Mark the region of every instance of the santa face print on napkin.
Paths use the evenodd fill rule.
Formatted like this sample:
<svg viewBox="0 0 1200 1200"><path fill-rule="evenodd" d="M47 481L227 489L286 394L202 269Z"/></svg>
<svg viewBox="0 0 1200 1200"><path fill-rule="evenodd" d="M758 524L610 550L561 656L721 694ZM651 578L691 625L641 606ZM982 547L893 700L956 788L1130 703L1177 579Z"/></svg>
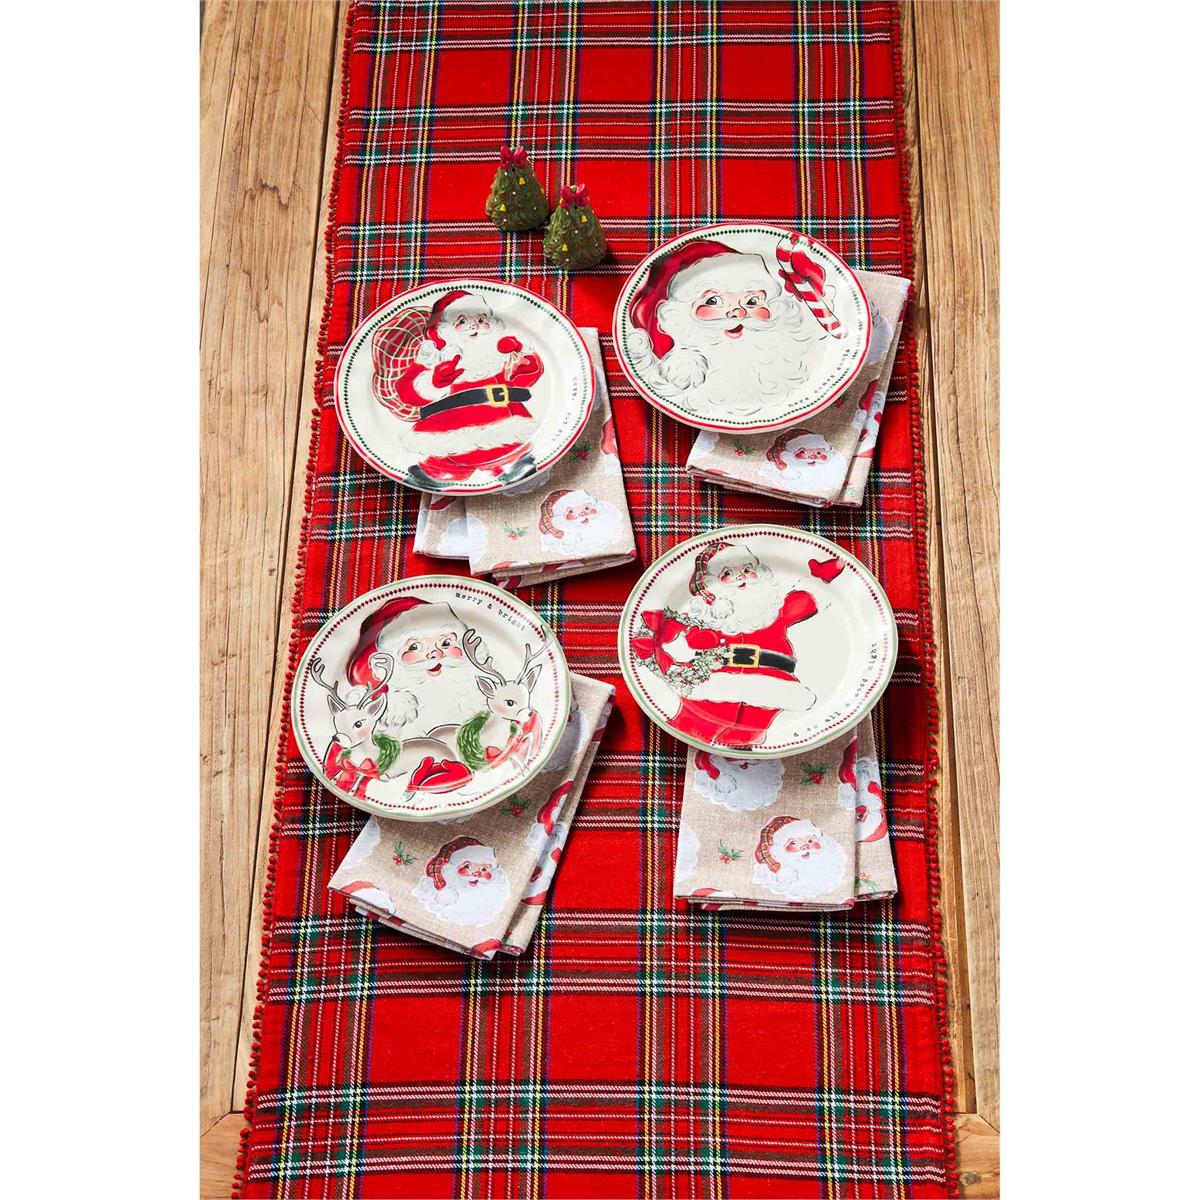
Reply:
<svg viewBox="0 0 1200 1200"><path fill-rule="evenodd" d="M700 750L689 751L676 859L674 895L708 909L789 908L819 911L851 907L856 901L893 895L896 887L870 721L866 719L851 733L813 751L784 759L739 760Z"/></svg>
<svg viewBox="0 0 1200 1200"><path fill-rule="evenodd" d="M898 345L903 314L910 286L906 279L860 271L859 276L872 314L872 333L864 365L847 391L830 407L784 431L754 435L721 435L702 430L697 436L687 463L688 473L736 490L764 494L817 507L861 504L873 456Z"/></svg>
<svg viewBox="0 0 1200 1200"><path fill-rule="evenodd" d="M553 577L562 578L623 564L635 558L634 541L597 331L588 329L581 331L597 372L596 402L584 432L559 463L546 475L489 497L455 499L422 496L415 546L419 552L436 556L468 559L473 575L492 575L504 586L526 586Z"/></svg>
<svg viewBox="0 0 1200 1200"><path fill-rule="evenodd" d="M345 896L354 906L398 930L457 951L489 959L499 952L519 954L528 943L547 895L612 704L613 687L572 674L573 705L567 729L544 769L518 793L493 808L440 822L407 822L371 817L331 879L329 887Z"/></svg>

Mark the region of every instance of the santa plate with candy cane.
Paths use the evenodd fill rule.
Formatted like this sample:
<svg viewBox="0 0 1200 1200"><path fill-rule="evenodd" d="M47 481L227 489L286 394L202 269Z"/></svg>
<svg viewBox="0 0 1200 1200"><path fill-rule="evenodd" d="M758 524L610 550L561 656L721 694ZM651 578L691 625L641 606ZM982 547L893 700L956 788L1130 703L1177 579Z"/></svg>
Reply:
<svg viewBox="0 0 1200 1200"><path fill-rule="evenodd" d="M740 758L778 758L819 747L856 725L878 702L895 666L898 639L894 615L879 582L862 563L834 543L805 531L770 525L749 525L723 528L683 542L656 560L636 585L623 610L617 639L621 668L635 700L651 719L677 738L699 749Z"/></svg>
<svg viewBox="0 0 1200 1200"><path fill-rule="evenodd" d="M846 263L828 247L811 236L772 226L730 223L693 231L658 248L636 268L621 291L614 314L614 340L621 366L639 393L649 402L684 423L700 428L745 433L788 427L828 407L849 386L864 363L871 337L871 311L861 284Z"/></svg>
<svg viewBox="0 0 1200 1200"><path fill-rule="evenodd" d="M570 725L571 687L563 652L551 629L527 606L497 586L470 578L422 576L390 584L363 595L333 616L313 637L296 671L290 711L297 743L311 771L326 788L350 804L375 814L408 820L444 820L494 805L514 793L555 758L557 744Z"/></svg>
<svg viewBox="0 0 1200 1200"><path fill-rule="evenodd" d="M418 491L453 495L479 495L521 485L550 468L573 445L585 426L594 401L595 379L589 353L577 328L559 309L535 294L512 284L471 279L428 285L392 298L358 325L339 360L335 383L337 413L343 430L358 453L379 471Z"/></svg>

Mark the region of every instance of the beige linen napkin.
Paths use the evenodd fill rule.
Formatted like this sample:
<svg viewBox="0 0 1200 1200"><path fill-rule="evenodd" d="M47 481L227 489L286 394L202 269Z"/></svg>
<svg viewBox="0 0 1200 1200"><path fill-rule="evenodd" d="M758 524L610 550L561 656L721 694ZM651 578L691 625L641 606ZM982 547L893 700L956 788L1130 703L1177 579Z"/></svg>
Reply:
<svg viewBox="0 0 1200 1200"><path fill-rule="evenodd" d="M596 401L586 428L561 461L545 476L510 490L479 497L453 498L422 495L414 544L420 554L467 559L474 576L492 575L503 587L527 586L547 580L594 572L634 560L635 547L597 330L581 330L596 370Z"/></svg>
<svg viewBox="0 0 1200 1200"><path fill-rule="evenodd" d="M894 896L896 885L870 717L850 733L814 751L784 759L735 759L705 751L689 750L675 868L674 896L713 911L754 908L823 911L850 908L857 902Z"/></svg>
<svg viewBox="0 0 1200 1200"><path fill-rule="evenodd" d="M766 434L737 435L700 431L685 466L688 474L735 490L751 492L816 507L861 506L899 343L902 319L911 283L903 278L864 271L858 273L872 312L872 335L864 363L851 386L833 405L796 426Z"/></svg>
<svg viewBox="0 0 1200 1200"><path fill-rule="evenodd" d="M525 949L535 929L612 706L614 687L571 673L572 705L567 728L546 767L523 789L497 806L441 822L408 822L371 816L330 880L329 887L345 896L358 910L399 931L470 956L489 960L499 953L518 955Z"/></svg>

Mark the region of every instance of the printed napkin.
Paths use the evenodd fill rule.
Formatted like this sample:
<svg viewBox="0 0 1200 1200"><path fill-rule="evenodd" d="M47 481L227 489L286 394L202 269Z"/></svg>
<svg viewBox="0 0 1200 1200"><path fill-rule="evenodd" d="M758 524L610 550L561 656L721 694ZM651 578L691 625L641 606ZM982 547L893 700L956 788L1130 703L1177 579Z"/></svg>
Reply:
<svg viewBox="0 0 1200 1200"><path fill-rule="evenodd" d="M371 816L331 879L328 887L344 896L361 912L394 929L460 953L489 961L498 953L518 955L527 947L540 915L613 702L613 687L572 673L572 707L568 725L548 764L526 787L497 806L440 822L410 822Z"/></svg>
<svg viewBox="0 0 1200 1200"><path fill-rule="evenodd" d="M816 507L861 505L871 465L899 341L903 314L910 287L908 279L866 271L858 273L872 314L872 333L865 361L851 386L833 405L795 427L764 434L737 435L700 431L685 466L689 474L736 490L757 493Z"/></svg>
<svg viewBox="0 0 1200 1200"><path fill-rule="evenodd" d="M508 490L475 498L422 496L414 544L418 552L434 556L467 559L474 576L492 575L503 587L523 586L600 570L634 560L634 535L628 509L597 330L583 329L582 334L596 369L596 401L586 428L561 461L544 476Z"/></svg>
<svg viewBox="0 0 1200 1200"><path fill-rule="evenodd" d="M850 733L814 751L784 759L736 759L698 750L689 750L675 868L674 895L708 910L737 910L754 908L828 911L852 907L856 902L890 898L897 889L871 720L867 717Z"/></svg>

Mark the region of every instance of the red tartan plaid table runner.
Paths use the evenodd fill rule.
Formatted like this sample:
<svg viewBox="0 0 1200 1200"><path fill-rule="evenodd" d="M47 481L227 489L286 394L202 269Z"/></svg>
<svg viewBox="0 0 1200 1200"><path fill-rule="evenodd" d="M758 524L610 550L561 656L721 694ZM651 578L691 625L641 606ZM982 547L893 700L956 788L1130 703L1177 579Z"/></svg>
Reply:
<svg viewBox="0 0 1200 1200"><path fill-rule="evenodd" d="M522 959L481 964L376 927L325 887L364 819L314 783L284 723L266 906L267 926L239 1188L245 1196L594 1197L945 1196L955 1189L937 897L931 639L924 555L924 498L913 346L906 337L890 390L872 483L862 510L806 510L692 481L682 470L694 433L640 402L617 368L608 330L621 279L653 245L699 225L742 218L801 228L828 242L855 267L912 276L896 11L887 3L452 2L405 0L350 9L329 244L329 278L291 662L326 618L359 593L400 576L448 569L411 551L418 498L367 467L341 437L333 406L333 367L354 324L386 298L419 282L467 275L506 278L537 291L601 334L641 564L521 592L557 630L573 670L618 683L618 702L537 935ZM643 567L677 541L722 524L767 520L799 525L839 541L881 577L897 613L900 660L878 716L878 736L901 891L898 900L820 917L690 912L670 895L685 749L643 718L620 680L614 636L621 605ZM525 144L550 196L566 181L587 182L613 251L598 271L565 277L545 264L539 235L500 236L481 215L501 144Z"/></svg>

